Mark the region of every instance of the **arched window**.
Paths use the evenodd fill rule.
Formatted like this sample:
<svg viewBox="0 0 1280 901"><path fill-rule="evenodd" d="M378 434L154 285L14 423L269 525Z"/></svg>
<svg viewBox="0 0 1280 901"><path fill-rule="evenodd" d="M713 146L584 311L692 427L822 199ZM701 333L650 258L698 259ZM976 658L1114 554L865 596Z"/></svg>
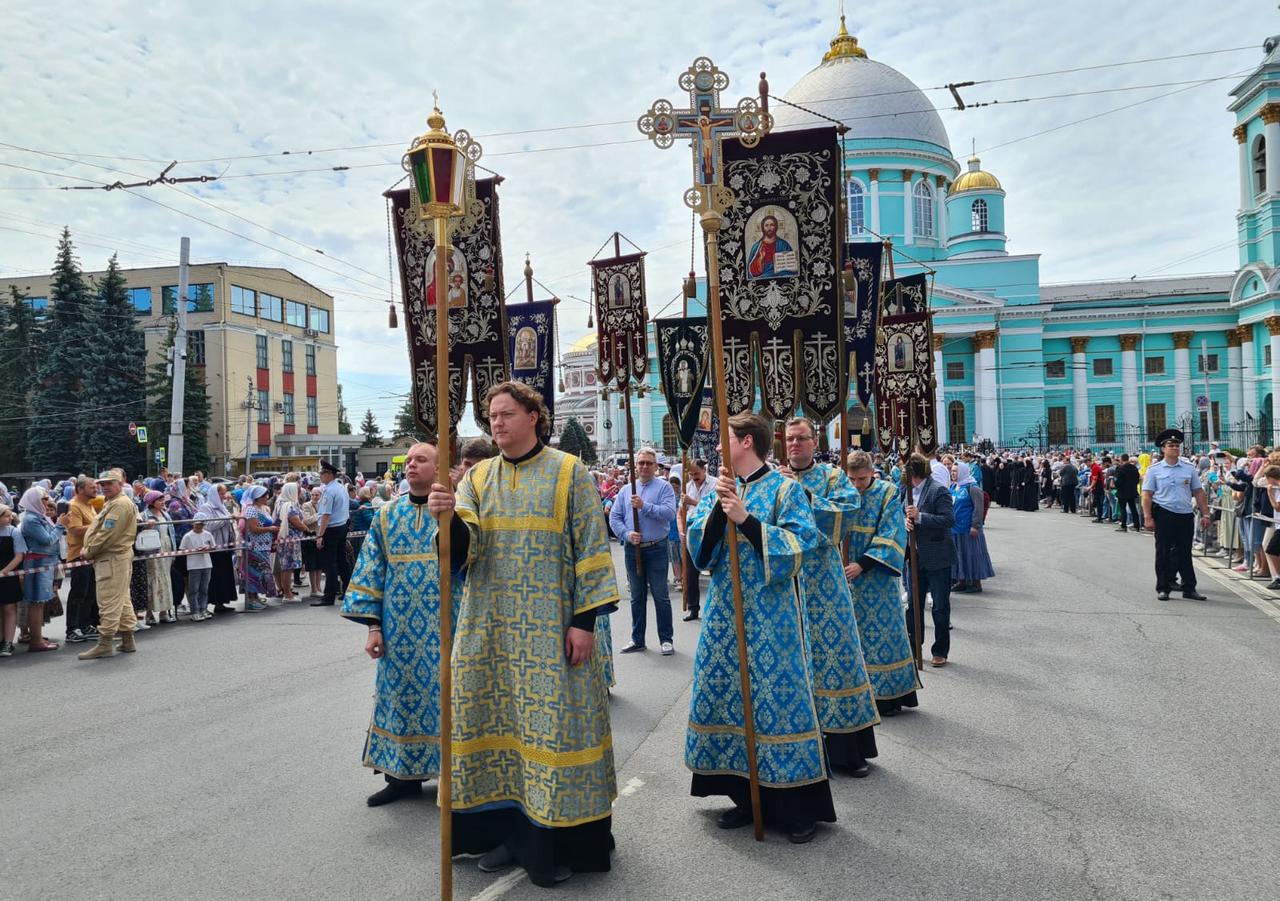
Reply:
<svg viewBox="0 0 1280 901"><path fill-rule="evenodd" d="M916 183L912 191L913 199L913 223L914 237L921 239L932 239L935 233L934 220L934 195L927 181L922 180Z"/></svg>
<svg viewBox="0 0 1280 901"><path fill-rule="evenodd" d="M677 450L679 446L677 430L673 418L670 414L664 414L662 422L662 446L664 450L669 451Z"/></svg>
<svg viewBox="0 0 1280 901"><path fill-rule="evenodd" d="M960 401L953 401L948 404L948 443L954 446L968 443L966 431L966 420L964 403Z"/></svg>
<svg viewBox="0 0 1280 901"><path fill-rule="evenodd" d="M973 202L971 209L971 230L975 232L989 232L988 206L984 199L978 199Z"/></svg>
<svg viewBox="0 0 1280 901"><path fill-rule="evenodd" d="M1258 135L1254 140L1251 158L1253 171L1253 185L1255 195L1265 193L1267 189L1266 180L1266 150L1265 139L1264 135Z"/></svg>
<svg viewBox="0 0 1280 901"><path fill-rule="evenodd" d="M865 217L866 209L866 193L862 184L857 179L850 179L847 184L848 231L849 237L865 234L866 221Z"/></svg>

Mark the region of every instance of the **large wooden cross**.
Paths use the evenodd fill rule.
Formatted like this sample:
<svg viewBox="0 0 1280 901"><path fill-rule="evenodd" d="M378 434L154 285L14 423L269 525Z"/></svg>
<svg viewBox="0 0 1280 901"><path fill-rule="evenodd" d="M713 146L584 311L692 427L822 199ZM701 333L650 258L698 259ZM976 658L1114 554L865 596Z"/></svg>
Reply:
<svg viewBox="0 0 1280 901"><path fill-rule="evenodd" d="M686 205L697 211L722 210L732 202L732 197L723 187L721 146L723 139L735 137L745 146L754 146L770 128L771 118L755 97L743 98L734 108L721 108L720 92L728 87L729 79L708 57L699 57L678 79L679 87L688 92L690 101L688 108L677 109L666 99L658 99L638 121L638 129L662 149L670 147L677 138L690 140L693 152L693 185L685 196Z"/></svg>

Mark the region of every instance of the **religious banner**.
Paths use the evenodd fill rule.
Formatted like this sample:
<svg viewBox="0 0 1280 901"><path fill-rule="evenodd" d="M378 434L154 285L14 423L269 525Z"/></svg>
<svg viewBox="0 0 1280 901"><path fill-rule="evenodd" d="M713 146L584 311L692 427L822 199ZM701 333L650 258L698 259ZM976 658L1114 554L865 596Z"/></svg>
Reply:
<svg viewBox="0 0 1280 901"><path fill-rule="evenodd" d="M507 305L506 310L509 340L510 379L529 385L541 394L553 424L554 418L555 305L557 301L551 299Z"/></svg>
<svg viewBox="0 0 1280 901"><path fill-rule="evenodd" d="M709 373L708 331L705 317L676 317L655 320L655 334L659 372L664 398L675 424L680 444L684 448L689 448L695 439L695 432L702 427L704 389Z"/></svg>
<svg viewBox="0 0 1280 901"><path fill-rule="evenodd" d="M867 243L849 243L845 244L844 265L846 273L844 316L845 359L851 393L856 402L869 410L874 396L873 382L876 327L880 313L880 294L883 245L879 241Z"/></svg>
<svg viewBox="0 0 1280 901"><path fill-rule="evenodd" d="M725 186L733 192L734 202L726 209L719 237L719 262L728 408L731 414L752 409L758 383L765 413L775 419L789 419L798 406L810 417L823 424L839 413L845 396L843 345L843 297L838 269L840 154L835 128L817 128L769 134L754 148L724 143ZM757 382L754 361L758 356L760 370Z"/></svg>
<svg viewBox="0 0 1280 901"><path fill-rule="evenodd" d="M397 254L413 380L412 397L416 424L427 435L436 435L436 321L435 306L438 294L445 294L449 310L449 386L450 429L455 432L464 408L468 373L477 425L488 432L487 411L481 401L490 386L505 380L507 369L507 343L496 178L475 181L476 198L468 204L468 212L453 231L447 265L449 283L438 291L435 282L434 230L431 222L420 222L411 205L409 189L386 192L392 203L393 233Z"/></svg>
<svg viewBox="0 0 1280 901"><path fill-rule="evenodd" d="M916 313L928 313L928 287L927 276L923 273L885 281L882 290L881 306L884 315L893 316Z"/></svg>
<svg viewBox="0 0 1280 901"><path fill-rule="evenodd" d="M630 379L638 383L644 380L648 365L646 328L647 318L644 271L644 252L590 262L597 329L598 371L603 384L615 383L621 391Z"/></svg>
<svg viewBox="0 0 1280 901"><path fill-rule="evenodd" d="M913 312L899 315L882 315L876 341L875 372L877 435L882 452L903 455L911 453L918 445L926 453L932 453L938 445L935 406L935 376L933 365L931 313Z"/></svg>
<svg viewBox="0 0 1280 901"><path fill-rule="evenodd" d="M712 387L704 387L699 415L690 449L719 454L719 419L716 409Z"/></svg>

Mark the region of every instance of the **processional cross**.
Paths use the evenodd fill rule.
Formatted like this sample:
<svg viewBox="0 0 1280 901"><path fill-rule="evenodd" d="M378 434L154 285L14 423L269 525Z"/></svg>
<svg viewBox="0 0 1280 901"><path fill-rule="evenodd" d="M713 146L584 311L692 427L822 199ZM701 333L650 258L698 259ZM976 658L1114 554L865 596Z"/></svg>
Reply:
<svg viewBox="0 0 1280 901"><path fill-rule="evenodd" d="M735 108L721 108L719 92L728 87L729 79L708 57L699 57L678 79L678 85L689 93L689 108L677 109L666 99L658 99L638 121L638 128L660 148L669 148L677 138L690 140L693 151L693 186L685 193L685 204L696 211L723 210L732 202L732 194L723 187L721 143L724 138L736 137L745 147L755 146L772 125L772 119L755 97L742 98Z"/></svg>

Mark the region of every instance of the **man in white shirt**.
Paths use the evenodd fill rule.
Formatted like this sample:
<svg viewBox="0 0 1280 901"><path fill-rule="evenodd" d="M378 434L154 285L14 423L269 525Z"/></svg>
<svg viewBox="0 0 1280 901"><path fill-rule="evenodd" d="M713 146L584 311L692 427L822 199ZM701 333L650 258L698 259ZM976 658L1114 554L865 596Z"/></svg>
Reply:
<svg viewBox="0 0 1280 901"><path fill-rule="evenodd" d="M688 477L678 515L678 530L681 537L681 548L687 547L686 528L687 518L705 496L714 494L714 485L707 477L706 460L696 459L690 462ZM700 573L689 559L687 573L683 589L686 611L682 619L686 622L698 620L700 612Z"/></svg>

